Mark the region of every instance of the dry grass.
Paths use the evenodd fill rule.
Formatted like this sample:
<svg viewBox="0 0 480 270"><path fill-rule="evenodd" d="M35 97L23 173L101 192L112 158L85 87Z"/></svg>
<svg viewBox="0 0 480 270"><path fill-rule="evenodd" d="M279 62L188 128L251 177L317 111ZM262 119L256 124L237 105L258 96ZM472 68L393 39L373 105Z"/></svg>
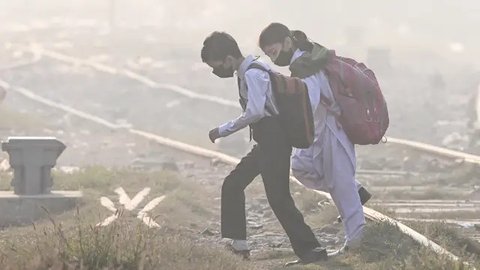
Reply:
<svg viewBox="0 0 480 270"><path fill-rule="evenodd" d="M460 263L451 261L448 258L434 253L430 250L420 246L411 239L398 231L397 227L387 224L371 224L367 226L364 244L360 251L333 258L326 262L320 263L316 265L296 266L288 268L294 270L316 270L339 269L348 270L352 269L373 270L395 269L410 270L418 270L423 269L436 270L440 269L451 270L456 270L469 269ZM280 270L280 267L273 268Z"/></svg>
<svg viewBox="0 0 480 270"><path fill-rule="evenodd" d="M201 227L218 216L212 209L217 203L210 192L203 187L198 187L170 172L140 172L123 169L110 170L102 167L90 167L72 175L60 174L55 175L55 188L60 189L82 189L86 195L82 207L31 226L6 229L0 232L0 264L3 269L181 269L191 270L224 269L240 270L247 269L282 269L284 261L295 258L290 250L280 251L262 252L262 256L247 263L229 253L215 243L199 234ZM369 224L366 231L364 249L343 257L333 258L327 262L317 265L297 266L290 268L295 270L356 269L465 269L461 264L453 262L420 246L398 231L396 227L386 224ZM159 229L149 229L133 217L126 217L105 228L98 228L93 225L111 213L99 207L98 198L104 194L116 201L113 189L121 185L131 195L148 186L152 188L151 194L155 196L166 194L168 198L158 206L152 214L163 227ZM336 214L335 208L331 206L321 208L317 205L323 198L301 189L294 188L296 201L311 223L326 224L333 221ZM429 235L433 238L452 238L451 234L442 230L430 231ZM460 247L463 242L455 242L451 249Z"/></svg>
<svg viewBox="0 0 480 270"><path fill-rule="evenodd" d="M33 226L10 228L0 231L0 269L187 269L209 270L214 269L256 269L252 264L246 263L217 245L205 242L199 242L200 234L190 227L199 227L212 217L211 208L212 200L206 199L205 190L183 180L171 172L157 172L147 173L131 171L127 169L111 170L100 167L91 167L73 175L59 174L55 176L55 187L65 189L81 188L86 195L81 208L39 222ZM98 202L99 196L112 194L111 199L115 202L116 198L111 191L121 185L130 196L147 186L152 188L151 194L157 196L166 194L167 198L151 213L159 223L163 225L161 229L149 229L139 220L133 217L122 218L107 227L99 228L94 225L111 213L103 209Z"/></svg>
<svg viewBox="0 0 480 270"><path fill-rule="evenodd" d="M412 222L408 224L416 230L430 238L435 240L435 242L443 246L449 250L456 255L466 260L480 265L480 243L477 242L463 235L460 229L451 225L444 223L428 223Z"/></svg>
<svg viewBox="0 0 480 270"><path fill-rule="evenodd" d="M99 228L88 225L77 219L78 223L73 227L66 228L52 220L52 226L41 230L35 230L22 238L18 238L13 242L2 243L2 253L0 257L0 263L4 269L157 269L251 269L238 258L220 249L211 246L199 245L190 237L180 234L173 230L165 229L158 230L148 229L138 222L124 221L118 222L107 228Z"/></svg>

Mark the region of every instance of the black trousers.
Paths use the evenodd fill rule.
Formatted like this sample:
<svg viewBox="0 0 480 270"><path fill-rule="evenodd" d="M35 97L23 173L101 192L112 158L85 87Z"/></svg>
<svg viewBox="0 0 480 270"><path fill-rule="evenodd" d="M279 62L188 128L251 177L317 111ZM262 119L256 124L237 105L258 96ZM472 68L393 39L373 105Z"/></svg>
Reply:
<svg viewBox="0 0 480 270"><path fill-rule="evenodd" d="M296 207L289 189L290 157L292 150L281 130L280 123L276 118L268 117L261 120L253 126L253 137L257 143L253 148L240 162L236 167L225 179L222 187L221 206L221 225L222 237L241 240L246 240L245 189L259 173L262 177L269 204L288 236L294 251L299 257L314 248L320 246L311 229L305 222L303 216Z"/></svg>

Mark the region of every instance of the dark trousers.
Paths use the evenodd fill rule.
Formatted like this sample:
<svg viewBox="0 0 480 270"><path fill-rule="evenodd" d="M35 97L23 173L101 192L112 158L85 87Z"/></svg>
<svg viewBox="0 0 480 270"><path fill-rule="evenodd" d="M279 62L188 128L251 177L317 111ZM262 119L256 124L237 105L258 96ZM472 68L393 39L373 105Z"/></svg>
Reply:
<svg viewBox="0 0 480 270"><path fill-rule="evenodd" d="M222 187L221 208L221 223L222 237L241 240L246 240L245 189L259 173L262 177L269 204L288 236L294 251L299 257L314 248L320 246L311 229L305 222L303 216L296 207L290 193L289 184L290 163L291 147L284 136L277 118L264 118L253 126L253 137L257 143L249 153L245 156L231 173L225 179Z"/></svg>

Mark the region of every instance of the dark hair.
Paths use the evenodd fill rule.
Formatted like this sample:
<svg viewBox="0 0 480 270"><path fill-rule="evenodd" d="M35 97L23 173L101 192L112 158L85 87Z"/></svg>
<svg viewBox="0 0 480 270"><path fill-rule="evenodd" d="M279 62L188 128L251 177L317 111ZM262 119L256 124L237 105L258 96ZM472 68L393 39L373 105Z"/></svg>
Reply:
<svg viewBox="0 0 480 270"><path fill-rule="evenodd" d="M265 48L267 46L277 43L283 43L284 39L289 36L291 36L291 33L289 29L284 25L280 23L272 23L266 27L261 33L259 37L259 45L261 49Z"/></svg>
<svg viewBox="0 0 480 270"><path fill-rule="evenodd" d="M296 47L303 51L311 51L313 48L313 44L308 38L305 33L299 30L290 31L288 27L280 23L272 23L266 27L261 33L259 39L259 45L261 49L265 48L267 46L277 43L282 43L286 37L291 37L293 42Z"/></svg>
<svg viewBox="0 0 480 270"><path fill-rule="evenodd" d="M234 38L230 35L224 32L215 31L206 38L203 43L203 47L201 51L201 57L203 62L212 61L222 61L229 55L233 56L237 58L242 57L242 55L238 45Z"/></svg>
<svg viewBox="0 0 480 270"><path fill-rule="evenodd" d="M297 30L293 30L295 31L291 31L294 41L295 44L300 50L305 51L311 52L313 48L313 42L310 41L307 36L303 31Z"/></svg>

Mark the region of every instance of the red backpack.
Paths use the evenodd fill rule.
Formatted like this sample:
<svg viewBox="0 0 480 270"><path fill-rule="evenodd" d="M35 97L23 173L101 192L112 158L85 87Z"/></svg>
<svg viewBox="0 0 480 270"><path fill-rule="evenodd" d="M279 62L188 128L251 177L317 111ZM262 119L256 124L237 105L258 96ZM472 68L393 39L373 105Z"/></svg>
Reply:
<svg viewBox="0 0 480 270"><path fill-rule="evenodd" d="M352 143L362 145L377 144L382 140L389 125L389 118L387 106L374 72L361 63L349 58L336 56L335 51L329 51L328 60L324 70L328 78L336 103L339 105L341 113L337 115L337 119L341 124ZM333 102L322 94L321 101L329 109Z"/></svg>

